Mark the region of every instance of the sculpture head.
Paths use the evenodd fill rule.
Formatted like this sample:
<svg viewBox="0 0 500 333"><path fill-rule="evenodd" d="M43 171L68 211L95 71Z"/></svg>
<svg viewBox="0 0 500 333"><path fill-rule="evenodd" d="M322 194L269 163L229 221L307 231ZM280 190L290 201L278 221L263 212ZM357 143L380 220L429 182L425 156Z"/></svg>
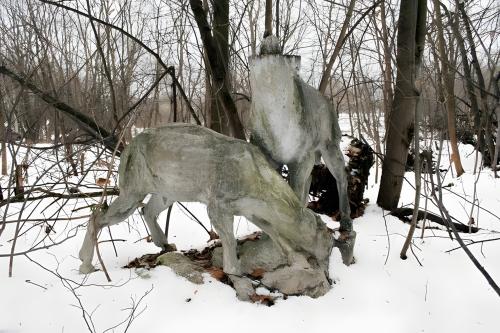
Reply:
<svg viewBox="0 0 500 333"><path fill-rule="evenodd" d="M261 44L260 55L281 54L281 49L279 41L277 37L273 35L268 35L270 36L265 37L262 42Z"/></svg>
<svg viewBox="0 0 500 333"><path fill-rule="evenodd" d="M315 257L319 265L324 268L328 267L329 258L334 242L333 237L327 229L325 222L316 214L307 208L301 208L301 234L307 244L314 244L312 247L312 251L311 255Z"/></svg>

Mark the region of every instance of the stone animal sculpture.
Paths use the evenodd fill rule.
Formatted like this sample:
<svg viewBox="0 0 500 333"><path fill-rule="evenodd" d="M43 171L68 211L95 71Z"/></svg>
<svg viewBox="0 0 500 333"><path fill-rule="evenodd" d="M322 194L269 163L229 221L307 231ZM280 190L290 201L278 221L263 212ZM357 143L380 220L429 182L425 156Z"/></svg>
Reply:
<svg viewBox="0 0 500 333"><path fill-rule="evenodd" d="M347 179L344 160L339 145L341 134L335 109L320 92L303 81L299 76L300 57L279 55L278 41L276 37L270 36L264 39L261 49L261 55L250 59L250 82L252 90L252 101L250 121L251 142L260 147L271 163L276 167L283 164L288 166L290 186L304 204L308 196L311 171L320 154L328 168L337 181L341 217L340 228L346 238L352 240L352 248L355 235L353 231L347 189ZM345 264L350 264L353 259L352 254L343 258Z"/></svg>
<svg viewBox="0 0 500 333"><path fill-rule="evenodd" d="M96 209L92 215L79 256L82 261L80 272L87 273L94 271L92 264L97 232L103 227L119 223L133 213L147 195L152 194L144 209L144 215L154 243L163 248L168 246L166 237L156 221L157 215L176 201L198 201L206 204L210 220L220 237L223 249L223 268L233 282L239 298L246 300L253 290L250 280L242 277L236 250L236 242L233 231L233 215L244 216L268 234L287 259L289 266L268 274L273 287L280 289L280 283L287 283L288 293L304 293L314 297L322 295L329 290L328 267L329 257L334 240L319 217L305 207L288 185L269 163L258 147L244 141L224 136L206 128L185 124L174 124L161 128L148 130L135 137L122 153L119 169L120 196L106 209Z"/></svg>

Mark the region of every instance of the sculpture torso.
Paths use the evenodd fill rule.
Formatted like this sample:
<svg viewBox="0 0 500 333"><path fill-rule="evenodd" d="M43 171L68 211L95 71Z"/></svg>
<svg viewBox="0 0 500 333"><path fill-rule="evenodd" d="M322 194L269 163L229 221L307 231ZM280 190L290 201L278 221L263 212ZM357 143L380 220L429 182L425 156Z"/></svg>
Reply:
<svg viewBox="0 0 500 333"><path fill-rule="evenodd" d="M327 137L331 136L330 119L324 119L334 113L319 109L329 107L324 98L299 78L298 71L300 58L293 56L288 57L280 55L265 55L251 59L250 81L252 88L252 112L251 119L252 141L262 149L276 162L287 163L301 161L307 153L316 150L320 137ZM319 113L322 117L315 117L314 113Z"/></svg>
<svg viewBox="0 0 500 333"><path fill-rule="evenodd" d="M286 56L275 53L279 48L279 43L275 36L268 36L263 40L262 55L250 59L250 82L252 89L251 129L252 143L258 146L275 166L286 163L289 173L289 184L302 203L307 201L309 192L309 178L314 164L320 155L336 179L339 193L341 217L341 230L346 231L352 230L347 192L347 179L344 167L344 160L339 145L341 134L335 110L327 98L300 78L298 73L300 57Z"/></svg>
<svg viewBox="0 0 500 333"><path fill-rule="evenodd" d="M244 141L228 137L199 126L178 123L155 129L147 130L136 137L127 149L126 157L120 165L120 175L127 174L127 178L120 178L120 190L150 193L152 188L157 193L167 192L175 194L176 201L198 201L207 204L216 199L236 200L247 196L254 197L270 184L279 187L276 183L284 180L272 169L266 168L267 162L258 148ZM284 191L287 197L294 196L293 191ZM132 157L134 163L127 161ZM243 163L246 167L242 168Z"/></svg>

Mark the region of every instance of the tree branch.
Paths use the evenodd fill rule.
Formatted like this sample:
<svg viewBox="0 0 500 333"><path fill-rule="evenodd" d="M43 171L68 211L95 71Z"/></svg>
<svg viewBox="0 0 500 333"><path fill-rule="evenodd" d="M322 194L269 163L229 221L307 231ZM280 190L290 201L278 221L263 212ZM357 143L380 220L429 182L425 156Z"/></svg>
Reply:
<svg viewBox="0 0 500 333"><path fill-rule="evenodd" d="M95 120L91 118L51 95L41 90L23 74L19 74L14 72L3 65L0 65L0 74L8 76L22 85L22 86L27 88L40 98L50 105L62 112L68 116L79 125L81 129L88 133L93 137L103 142L104 146L110 151L113 152L117 144L117 139L105 129L96 124ZM121 152L123 148L121 145L118 150Z"/></svg>

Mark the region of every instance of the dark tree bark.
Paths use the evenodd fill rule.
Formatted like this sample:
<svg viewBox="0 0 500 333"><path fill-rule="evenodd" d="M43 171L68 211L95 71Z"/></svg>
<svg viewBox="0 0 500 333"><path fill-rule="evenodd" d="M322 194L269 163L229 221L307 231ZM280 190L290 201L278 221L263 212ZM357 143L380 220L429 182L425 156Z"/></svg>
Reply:
<svg viewBox="0 0 500 333"><path fill-rule="evenodd" d="M428 220L446 227L449 227L449 221L444 220L441 216L432 213L424 210L419 210L417 216L417 220L420 221L426 219ZM408 223L412 222L410 216L414 214L413 208L398 208L389 213L393 216L398 217L402 221ZM472 227L468 225L454 222L451 222L459 232L470 233L475 233L479 231L479 228L475 227Z"/></svg>
<svg viewBox="0 0 500 333"><path fill-rule="evenodd" d="M6 143L7 139L7 128L5 125L5 116L7 112L5 105L5 100L0 89L0 136L1 148L0 146L1 152L1 175L7 175L7 147ZM1 186L0 189L0 197L1 195Z"/></svg>
<svg viewBox="0 0 500 333"><path fill-rule="evenodd" d="M480 95L481 115L481 127L484 132L484 143L480 142L479 145L482 146L486 145L487 151L482 150L483 152L484 164L487 165L491 163L492 167L496 166L496 161L492 161L494 154L494 150L495 150L492 136L491 124L491 113L488 107L487 96L487 91L484 78L481 70L480 63L478 59L474 40L468 16L465 9L465 3L455 0L455 3L460 13L466 32L466 36L470 46L470 52L472 59L471 65L476 73Z"/></svg>
<svg viewBox="0 0 500 333"><path fill-rule="evenodd" d="M466 86L466 91L469 98L470 106L472 113L475 133L479 137L478 142L484 142L484 134L481 129L480 124L480 117L481 119L476 93L473 82L472 77L471 69L465 46L465 42L460 30L458 12L456 17L452 18L451 14L446 7L441 4L447 16L452 28L453 33L456 39L459 51L461 56L464 73L465 82Z"/></svg>
<svg viewBox="0 0 500 333"><path fill-rule="evenodd" d="M392 111L390 115L386 147L386 152L384 160L380 187L377 202L384 209L392 210L397 207L401 192L407 156L413 133L416 102L419 94L416 84L424 46L427 0L401 0L400 13L398 24L397 55L396 61L397 73L395 92Z"/></svg>
<svg viewBox="0 0 500 333"><path fill-rule="evenodd" d="M384 116L385 128L388 128L388 121L392 108L393 97L394 95L392 84L393 84L392 75L392 66L391 49L389 45L389 41L388 30L386 20L386 12L385 3L383 0L380 4L381 26L381 34L384 52L384 60L385 68L383 69L384 79L383 91L384 95L384 110L385 108Z"/></svg>
<svg viewBox="0 0 500 333"><path fill-rule="evenodd" d="M228 59L223 56L224 47L220 47L217 39L212 34L211 28L207 20L206 13L200 0L190 0L190 5L196 21L207 57L208 61L207 66L211 75L213 84L212 90L216 95L215 97L222 108L226 117L228 119L231 135L240 139L245 139L244 130L237 112L235 103L230 93L227 77L228 73ZM218 6L221 16L225 13L224 9L228 4L228 0L214 1L215 6Z"/></svg>
<svg viewBox="0 0 500 333"><path fill-rule="evenodd" d="M265 26L264 37L266 37L272 35L272 0L266 0L265 15Z"/></svg>
<svg viewBox="0 0 500 333"><path fill-rule="evenodd" d="M460 154L458 150L458 145L456 131L456 110L454 89L455 79L455 72L451 71L450 64L452 58L446 50L446 45L444 37L442 17L439 2L439 0L433 0L435 11L435 22L437 30L438 48L442 71L443 93L439 93L444 97L444 103L446 106L447 115L448 133L452 152L451 159L455 166L457 176L461 176L464 172L461 162ZM450 49L454 46L450 44Z"/></svg>
<svg viewBox="0 0 500 333"><path fill-rule="evenodd" d="M213 4L213 36L217 50L218 56L221 60L221 64L224 68L225 75L224 80L225 85L230 89L229 66L229 1L215 1ZM224 111L224 106L216 96L218 83L213 79L213 75L210 75L208 70L208 75L212 77L212 89L210 89L211 101L210 111L211 115L211 119L210 128L222 134L230 135L229 119Z"/></svg>

